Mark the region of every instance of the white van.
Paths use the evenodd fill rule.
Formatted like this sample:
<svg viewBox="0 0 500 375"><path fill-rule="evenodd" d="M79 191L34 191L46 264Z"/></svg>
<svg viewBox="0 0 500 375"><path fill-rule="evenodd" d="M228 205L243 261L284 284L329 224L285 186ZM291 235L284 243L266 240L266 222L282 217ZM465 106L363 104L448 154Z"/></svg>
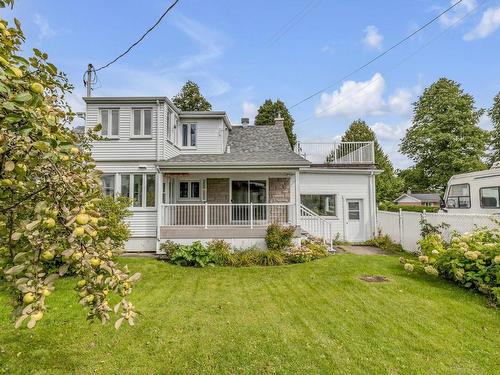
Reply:
<svg viewBox="0 0 500 375"><path fill-rule="evenodd" d="M497 162L488 170L461 174L452 176L448 183L445 195L443 207L443 211L451 213L455 212L466 213L500 214L500 162Z"/></svg>

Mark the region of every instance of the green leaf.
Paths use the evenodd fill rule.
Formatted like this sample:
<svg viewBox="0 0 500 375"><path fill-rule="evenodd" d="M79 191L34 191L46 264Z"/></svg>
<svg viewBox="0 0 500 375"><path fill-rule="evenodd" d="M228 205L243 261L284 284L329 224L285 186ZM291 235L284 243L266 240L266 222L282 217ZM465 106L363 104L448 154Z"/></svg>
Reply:
<svg viewBox="0 0 500 375"><path fill-rule="evenodd" d="M18 102L26 102L32 99L32 95L28 92L24 92L17 94L14 100Z"/></svg>
<svg viewBox="0 0 500 375"><path fill-rule="evenodd" d="M14 103L7 101L2 104L2 106L6 109L10 111L14 111L15 109L16 108Z"/></svg>

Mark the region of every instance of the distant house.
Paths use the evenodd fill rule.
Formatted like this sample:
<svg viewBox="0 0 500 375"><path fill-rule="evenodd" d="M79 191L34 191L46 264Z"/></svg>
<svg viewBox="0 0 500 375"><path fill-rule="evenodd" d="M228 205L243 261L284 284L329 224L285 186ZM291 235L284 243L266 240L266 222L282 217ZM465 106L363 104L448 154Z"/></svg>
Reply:
<svg viewBox="0 0 500 375"><path fill-rule="evenodd" d="M395 204L402 206L418 206L439 207L440 205L440 195L436 193L414 193L408 192L402 195L393 201Z"/></svg>

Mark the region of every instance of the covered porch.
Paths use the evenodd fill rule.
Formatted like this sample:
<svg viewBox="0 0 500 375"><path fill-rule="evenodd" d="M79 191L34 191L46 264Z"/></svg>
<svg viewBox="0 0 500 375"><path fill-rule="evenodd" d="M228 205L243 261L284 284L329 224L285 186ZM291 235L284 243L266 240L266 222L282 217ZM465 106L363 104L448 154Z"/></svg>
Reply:
<svg viewBox="0 0 500 375"><path fill-rule="evenodd" d="M261 171L178 171L165 170L162 174L163 197L159 212L159 239L185 239L238 238L264 238L266 227L272 223L297 226L299 193L298 171L279 170Z"/></svg>

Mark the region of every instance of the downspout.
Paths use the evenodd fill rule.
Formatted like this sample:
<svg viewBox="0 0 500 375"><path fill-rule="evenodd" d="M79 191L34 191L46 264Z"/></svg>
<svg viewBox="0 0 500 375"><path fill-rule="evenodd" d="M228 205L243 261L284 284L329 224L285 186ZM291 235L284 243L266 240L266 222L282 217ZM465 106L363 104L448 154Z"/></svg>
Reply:
<svg viewBox="0 0 500 375"><path fill-rule="evenodd" d="M160 159L160 134L159 120L160 114L160 105L159 100L156 100L157 109L156 124L156 161L158 162Z"/></svg>
<svg viewBox="0 0 500 375"><path fill-rule="evenodd" d="M370 172L369 181L369 192L370 210L371 230L372 238L376 236L376 226L377 220L376 213L376 209L375 205L376 205L375 191L374 182L373 184L374 175L373 171Z"/></svg>

